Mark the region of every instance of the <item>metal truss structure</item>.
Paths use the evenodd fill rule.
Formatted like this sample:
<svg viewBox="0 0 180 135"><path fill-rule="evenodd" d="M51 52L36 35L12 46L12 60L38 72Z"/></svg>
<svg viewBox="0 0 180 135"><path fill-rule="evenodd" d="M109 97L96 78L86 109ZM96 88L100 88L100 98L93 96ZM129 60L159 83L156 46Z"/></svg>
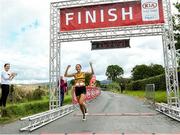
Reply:
<svg viewBox="0 0 180 135"><path fill-rule="evenodd" d="M164 24L142 25L123 27L106 28L87 30L80 30L65 32L60 32L60 10L63 8L75 7L100 4L122 2L131 1L133 0L68 0L66 1L55 2L51 3L50 16L50 72L49 70L50 76L50 90L49 88L50 94L50 109L52 109L60 107L59 97L59 90L57 86L57 81L60 75L61 59L61 43L64 42L82 41L91 40L95 40L127 38L133 37L150 36L158 36L158 35L162 36L163 47L164 61L165 70L166 78L167 100L167 104L169 111L162 112L170 116L172 108L179 108L180 106L179 93L179 89L177 71L176 54L174 42L173 27L170 3L170 0L163 0L163 6L165 22ZM165 110L164 108L160 110ZM164 105L161 106L164 107ZM134 0L137 1L139 0Z"/></svg>
<svg viewBox="0 0 180 135"><path fill-rule="evenodd" d="M70 105L65 105L67 106L63 106L63 107L51 110L41 113L30 116L23 118L19 119L23 122L23 128L20 129L20 131L30 131L30 132L43 126L64 116L69 114L74 111L75 107L76 106Z"/></svg>
<svg viewBox="0 0 180 135"><path fill-rule="evenodd" d="M173 106L169 107L169 105L164 103L156 103L156 110L174 119L180 122L180 107L177 107Z"/></svg>
<svg viewBox="0 0 180 135"><path fill-rule="evenodd" d="M49 79L50 83L49 88L50 97L49 108L50 110L56 108L60 107L60 92L57 81L59 80L60 76L60 70L61 64L60 57L61 51L60 42L58 40L58 33L60 29L59 20L60 22L60 14L59 9L58 9L51 4L50 7L50 54L49 75Z"/></svg>

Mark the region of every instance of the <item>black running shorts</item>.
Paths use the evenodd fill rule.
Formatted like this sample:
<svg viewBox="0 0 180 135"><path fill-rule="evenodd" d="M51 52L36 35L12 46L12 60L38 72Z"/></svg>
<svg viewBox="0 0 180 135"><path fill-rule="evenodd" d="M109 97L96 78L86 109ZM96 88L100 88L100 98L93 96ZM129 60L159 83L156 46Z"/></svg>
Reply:
<svg viewBox="0 0 180 135"><path fill-rule="evenodd" d="M81 86L79 87L75 87L75 92L76 96L80 96L82 94L86 94L86 87L85 86Z"/></svg>

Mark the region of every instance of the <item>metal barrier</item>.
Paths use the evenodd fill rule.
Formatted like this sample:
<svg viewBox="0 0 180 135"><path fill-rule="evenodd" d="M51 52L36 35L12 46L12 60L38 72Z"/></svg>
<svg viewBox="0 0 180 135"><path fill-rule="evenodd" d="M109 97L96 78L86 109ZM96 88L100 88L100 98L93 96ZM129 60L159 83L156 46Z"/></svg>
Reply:
<svg viewBox="0 0 180 135"><path fill-rule="evenodd" d="M19 130L21 131L32 131L45 125L56 120L57 119L58 119L64 116L69 114L74 111L74 106L72 105L65 105L65 106L55 109L51 110L41 113L26 117L19 119L24 122L22 124L27 125Z"/></svg>
<svg viewBox="0 0 180 135"><path fill-rule="evenodd" d="M146 102L154 105L155 103L155 84L146 84L145 90L145 94Z"/></svg>
<svg viewBox="0 0 180 135"><path fill-rule="evenodd" d="M155 105L157 111L158 111L170 117L171 118L176 119L174 120L180 121L180 107L178 107L170 105L163 103L155 103L155 85L153 84L148 84L146 85L145 94L146 102L150 103L154 105Z"/></svg>
<svg viewBox="0 0 180 135"><path fill-rule="evenodd" d="M19 130L22 131L30 131L30 132L43 126L60 118L71 113L77 109L78 111L77 105L78 107L78 104L74 104L72 105L66 105L56 109L49 110L45 112L40 113L26 117L20 119L23 123L23 125L21 129ZM90 100L87 100L90 102L91 101L101 94L101 93L100 89L94 88L94 86L92 90L90 90L91 92L91 96L94 97ZM90 86L89 88L91 88Z"/></svg>
<svg viewBox="0 0 180 135"><path fill-rule="evenodd" d="M169 105L164 103L156 103L156 110L174 119L178 121L180 121L180 107L172 106Z"/></svg>

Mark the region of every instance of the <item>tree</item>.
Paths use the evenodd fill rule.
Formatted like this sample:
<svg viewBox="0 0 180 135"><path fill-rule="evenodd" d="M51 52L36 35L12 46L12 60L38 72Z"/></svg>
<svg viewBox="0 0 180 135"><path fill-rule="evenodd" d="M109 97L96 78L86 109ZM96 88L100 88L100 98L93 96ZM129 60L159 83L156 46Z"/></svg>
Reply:
<svg viewBox="0 0 180 135"><path fill-rule="evenodd" d="M109 65L107 68L106 72L106 76L109 77L107 78L113 80L111 81L115 81L118 79L116 78L122 77L120 76L124 74L124 71L120 66L116 65Z"/></svg>
<svg viewBox="0 0 180 135"><path fill-rule="evenodd" d="M173 16L173 22L174 34L175 44L176 50L179 50L180 49L180 14L176 14ZM175 2L177 3L174 3L175 8L178 10L178 13L180 12L180 3L179 2ZM179 57L177 59L178 67L179 69L180 63L180 58ZM177 52L179 53L180 51Z"/></svg>
<svg viewBox="0 0 180 135"><path fill-rule="evenodd" d="M147 65L141 64L143 65L136 65L132 70L132 72L131 70L133 80L138 80L142 79L147 78L150 76L151 71L150 67L147 66Z"/></svg>
<svg viewBox="0 0 180 135"><path fill-rule="evenodd" d="M99 80L96 80L96 87L100 87L101 85Z"/></svg>
<svg viewBox="0 0 180 135"><path fill-rule="evenodd" d="M174 36L176 43L175 44L176 48L177 49L175 50L180 49L180 14L175 14L173 17L173 21L174 31ZM177 3L174 3L174 6L177 8L178 12L179 13L180 13L180 3L179 2L175 2Z"/></svg>
<svg viewBox="0 0 180 135"><path fill-rule="evenodd" d="M165 71L165 70L162 65L156 64L151 64L150 67L152 71L151 72L150 76L156 76L164 73Z"/></svg>
<svg viewBox="0 0 180 135"><path fill-rule="evenodd" d="M132 79L134 80L138 80L147 78L159 75L164 73L164 69L162 65L156 64L152 64L149 66L143 64L141 65L137 65L133 68L131 72L132 74Z"/></svg>
<svg viewBox="0 0 180 135"><path fill-rule="evenodd" d="M92 75L91 74L87 74L85 77L85 85L88 86L92 77Z"/></svg>

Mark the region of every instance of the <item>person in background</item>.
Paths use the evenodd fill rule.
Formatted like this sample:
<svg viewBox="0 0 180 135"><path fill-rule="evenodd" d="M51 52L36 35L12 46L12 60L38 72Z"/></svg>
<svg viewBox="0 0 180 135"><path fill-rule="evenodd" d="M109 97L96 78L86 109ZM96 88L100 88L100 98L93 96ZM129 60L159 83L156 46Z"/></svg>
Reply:
<svg viewBox="0 0 180 135"><path fill-rule="evenodd" d="M68 94L68 85L67 80L64 80L64 81L66 85L64 90L67 96Z"/></svg>
<svg viewBox="0 0 180 135"><path fill-rule="evenodd" d="M93 69L92 64L90 61L91 72L82 72L81 70L82 68L80 64L77 64L75 68L76 68L76 73L70 74L68 74L68 71L71 66L69 64L65 72L64 76L67 77L74 77L75 81L74 90L75 90L75 94L79 104L81 110L83 115L82 120L85 121L86 119L87 112L87 108L85 103L86 93L85 78L85 76L89 74L92 75L94 74L94 70Z"/></svg>
<svg viewBox="0 0 180 135"><path fill-rule="evenodd" d="M6 115L6 112L7 114L5 107L6 109L6 103L9 92L10 86L10 81L18 74L9 71L10 69L10 65L11 64L7 63L5 64L4 65L4 69L1 73L1 86L2 92L0 100L0 108L1 106L0 110L1 108L0 116L2 116Z"/></svg>
<svg viewBox="0 0 180 135"><path fill-rule="evenodd" d="M61 76L59 82L58 80L58 84L60 89L60 106L63 106L64 99L64 95L66 91L67 86L67 82L63 79L63 76Z"/></svg>

